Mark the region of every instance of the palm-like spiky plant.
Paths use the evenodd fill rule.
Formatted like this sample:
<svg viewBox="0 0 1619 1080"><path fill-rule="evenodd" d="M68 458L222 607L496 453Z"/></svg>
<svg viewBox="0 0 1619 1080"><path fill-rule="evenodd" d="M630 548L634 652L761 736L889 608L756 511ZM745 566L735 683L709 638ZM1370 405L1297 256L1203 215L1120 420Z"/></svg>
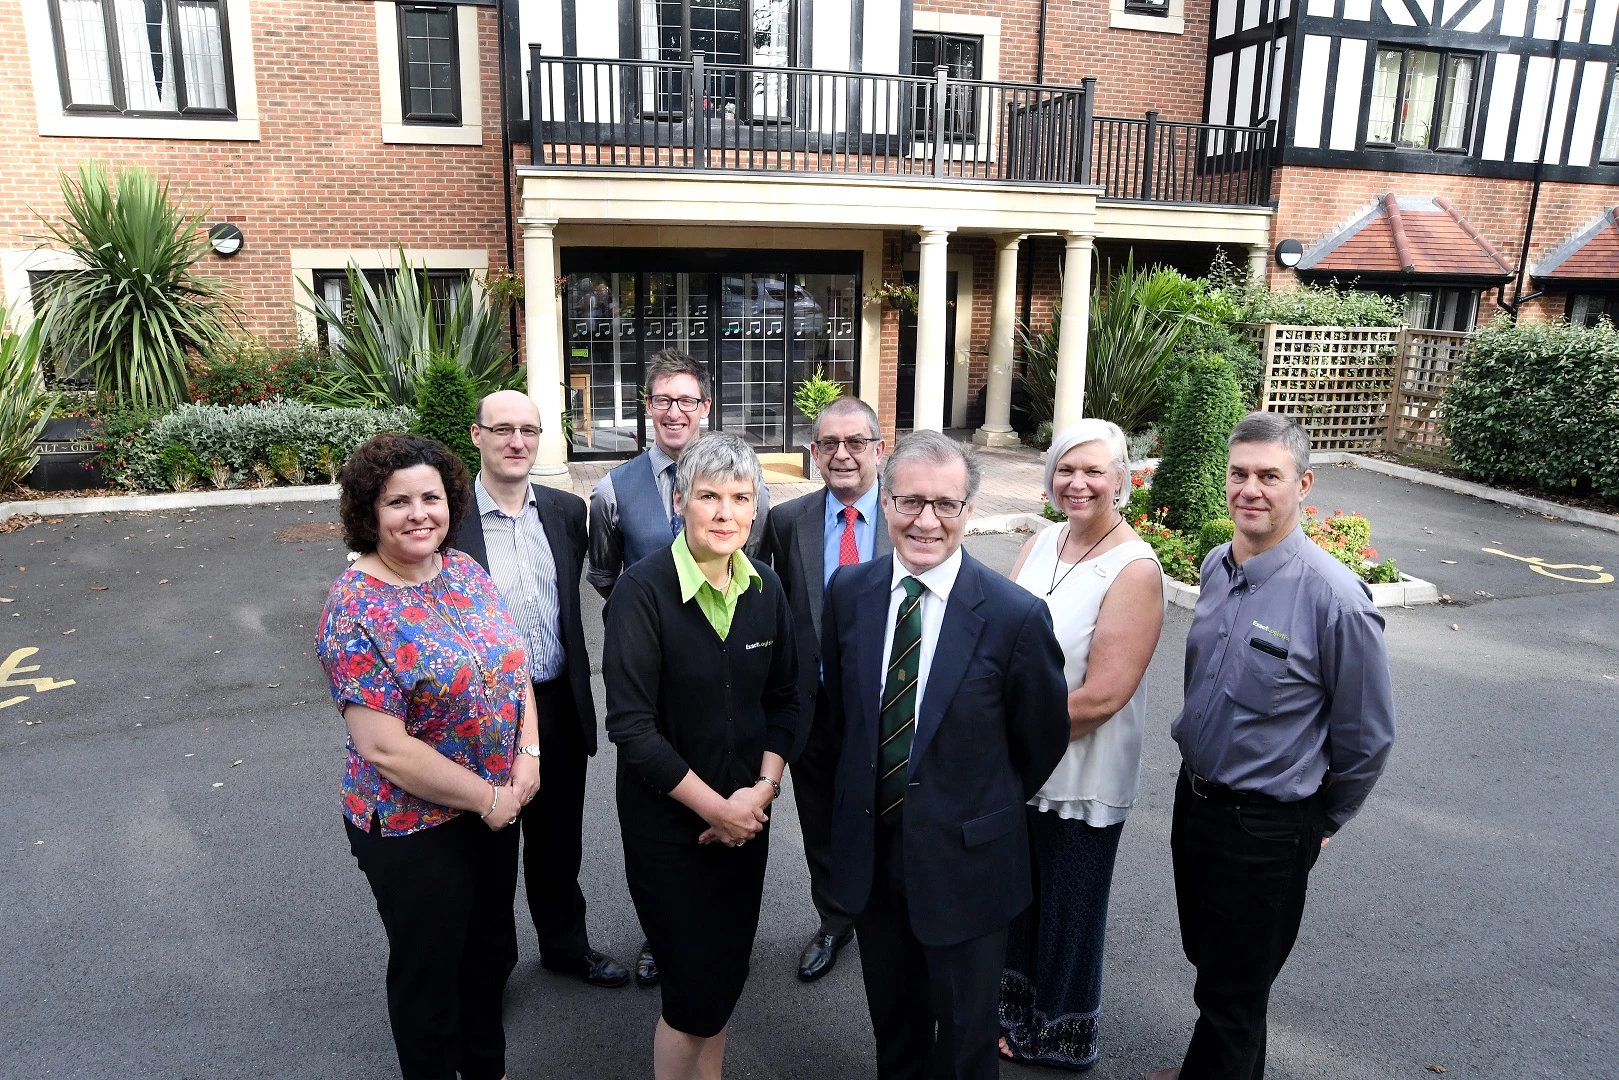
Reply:
<svg viewBox="0 0 1619 1080"><path fill-rule="evenodd" d="M38 460L37 442L57 403L57 395L46 390L40 369L43 324L37 318L20 330L10 329L11 311L0 302L0 492L7 491L27 477Z"/></svg>
<svg viewBox="0 0 1619 1080"><path fill-rule="evenodd" d="M76 183L65 174L60 179L65 212L58 220L44 219L45 241L75 257L80 268L53 276L40 304L50 346L59 355L82 357L93 372L99 390L141 407L174 405L186 399L186 361L189 356L206 356L240 324L231 294L222 281L197 274L195 267L210 251L200 214L189 214L170 198L168 185L139 166L125 166L113 180L99 163L81 164Z"/></svg>
<svg viewBox="0 0 1619 1080"><path fill-rule="evenodd" d="M379 289L353 265L347 269L348 305L341 311L306 287L310 311L331 330L334 377L328 385L314 390L327 405L388 407L415 404L417 381L434 359L449 359L468 374L478 396L522 384L522 374L504 340L500 316L484 296L465 286L452 300L436 300L426 288L421 268L412 266L401 248L396 269Z"/></svg>

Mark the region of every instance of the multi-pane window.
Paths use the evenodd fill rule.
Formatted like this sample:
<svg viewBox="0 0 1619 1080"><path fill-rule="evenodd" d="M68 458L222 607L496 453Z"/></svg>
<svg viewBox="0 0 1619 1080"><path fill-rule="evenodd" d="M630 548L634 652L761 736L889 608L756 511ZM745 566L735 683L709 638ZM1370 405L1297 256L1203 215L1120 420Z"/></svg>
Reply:
<svg viewBox="0 0 1619 1080"><path fill-rule="evenodd" d="M1574 293L1569 296L1566 308L1566 316L1569 322L1577 326L1594 327L1603 319L1613 322L1619 322L1619 294L1611 293Z"/></svg>
<svg viewBox="0 0 1619 1080"><path fill-rule="evenodd" d="M1169 0L1124 0L1124 10L1130 13L1166 17L1170 14Z"/></svg>
<svg viewBox="0 0 1619 1080"><path fill-rule="evenodd" d="M1406 306L1406 325L1414 329L1466 332L1473 329L1479 292L1475 289L1461 288L1429 288L1412 290L1404 294Z"/></svg>
<svg viewBox="0 0 1619 1080"><path fill-rule="evenodd" d="M743 65L772 68L791 66L793 0L638 0L640 55L644 59L683 63L700 51L710 72L701 96L710 114L734 116L744 111L754 119L779 117L784 111L788 85L787 76L759 72L744 78L731 69ZM658 74L655 104L646 85L642 91L657 112L678 112L682 106L682 85L674 72Z"/></svg>
<svg viewBox="0 0 1619 1080"><path fill-rule="evenodd" d="M65 106L69 112L104 112L146 115L230 116L234 114L224 0L50 0L58 70Z"/></svg>
<svg viewBox="0 0 1619 1080"><path fill-rule="evenodd" d="M1377 50L1366 136L1367 144L1415 149L1465 152L1469 147L1474 102L1477 95L1479 59L1476 55L1409 49L1386 48Z"/></svg>
<svg viewBox="0 0 1619 1080"><path fill-rule="evenodd" d="M423 272L423 283L433 305L434 322L441 332L448 323L451 311L459 300L469 276L465 270L432 270ZM350 318L351 297L347 270L314 271L311 291L345 322ZM398 273L394 270L365 270L363 276L373 289L380 293L389 286ZM322 319L318 339L321 348L329 348L337 343L339 330Z"/></svg>
<svg viewBox="0 0 1619 1080"><path fill-rule="evenodd" d="M974 36L918 33L913 36L912 75L930 78L935 76L937 67L946 67L951 82L945 104L945 139L970 140L976 135L976 90L957 81L981 79L982 39ZM913 123L918 132L933 131L932 95L919 93L913 112Z"/></svg>
<svg viewBox="0 0 1619 1080"><path fill-rule="evenodd" d="M1610 92L1606 121L1599 156L1603 163L1619 163L1619 77L1616 77Z"/></svg>
<svg viewBox="0 0 1619 1080"><path fill-rule="evenodd" d="M458 125L461 121L458 48L455 7L448 5L400 4L398 10L404 123Z"/></svg>

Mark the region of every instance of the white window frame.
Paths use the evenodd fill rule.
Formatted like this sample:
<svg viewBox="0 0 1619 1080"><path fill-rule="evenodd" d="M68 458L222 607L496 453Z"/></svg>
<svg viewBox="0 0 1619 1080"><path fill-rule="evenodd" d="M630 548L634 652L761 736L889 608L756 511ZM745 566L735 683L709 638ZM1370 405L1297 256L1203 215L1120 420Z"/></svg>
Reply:
<svg viewBox="0 0 1619 1080"><path fill-rule="evenodd" d="M398 4L389 0L374 0L375 13L382 143L396 144L481 146L484 139L482 105L478 15L481 8L468 4L456 4L461 110L461 125L405 124L400 58Z"/></svg>
<svg viewBox="0 0 1619 1080"><path fill-rule="evenodd" d="M236 111L236 117L138 117L118 114L66 113L56 59L55 41L49 5L41 0L30 0L21 4L30 60L38 131L40 136L63 137L259 141L260 120L253 49L251 0L224 0Z"/></svg>
<svg viewBox="0 0 1619 1080"><path fill-rule="evenodd" d="M310 308L310 295L316 271L338 272L352 265L358 269L382 271L397 269L400 261L399 247L382 247L361 249L294 249L290 250L292 294L299 338L314 340L318 333L317 319ZM414 267L435 271L454 270L467 272L474 295L481 295L489 265L488 249L419 249L406 247L404 258Z"/></svg>
<svg viewBox="0 0 1619 1080"><path fill-rule="evenodd" d="M10 307L13 328L24 329L35 316L30 272L52 272L82 269L82 263L69 252L43 247L0 251L0 287Z"/></svg>
<svg viewBox="0 0 1619 1080"><path fill-rule="evenodd" d="M1168 14L1164 15L1153 15L1127 11L1125 0L1109 0L1109 28L1181 35L1185 33L1185 0L1169 0Z"/></svg>

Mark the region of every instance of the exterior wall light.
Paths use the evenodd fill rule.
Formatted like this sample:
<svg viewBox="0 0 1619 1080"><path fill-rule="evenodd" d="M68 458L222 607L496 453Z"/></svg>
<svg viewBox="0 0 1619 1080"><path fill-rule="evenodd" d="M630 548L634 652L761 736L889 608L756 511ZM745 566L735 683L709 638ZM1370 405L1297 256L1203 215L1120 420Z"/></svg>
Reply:
<svg viewBox="0 0 1619 1080"><path fill-rule="evenodd" d="M1303 246L1298 240L1289 238L1281 241L1276 247L1274 253L1275 260L1280 266L1290 269L1295 267L1301 262L1304 252Z"/></svg>
<svg viewBox="0 0 1619 1080"><path fill-rule="evenodd" d="M243 234L237 226L228 222L213 225L209 230L209 242L214 251L221 257L230 257L239 252L243 244Z"/></svg>

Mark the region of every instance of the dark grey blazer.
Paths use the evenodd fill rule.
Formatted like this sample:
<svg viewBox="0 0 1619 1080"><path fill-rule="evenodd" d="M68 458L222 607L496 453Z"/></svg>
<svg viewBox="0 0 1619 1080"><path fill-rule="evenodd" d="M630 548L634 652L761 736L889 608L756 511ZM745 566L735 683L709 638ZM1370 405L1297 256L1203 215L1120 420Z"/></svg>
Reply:
<svg viewBox="0 0 1619 1080"><path fill-rule="evenodd" d="M585 502L576 495L537 484L533 486L537 510L556 566L561 629L566 658L565 671L573 696L587 753L593 756L597 749L597 722L590 681L590 663L582 627L580 579L587 548ZM476 500L450 539L450 545L470 555L488 570L488 555ZM540 736L544 743L546 717L542 716Z"/></svg>
<svg viewBox="0 0 1619 1080"><path fill-rule="evenodd" d="M796 761L810 732L819 686L820 659L823 600L826 488L821 489L772 509L767 520L764 546L760 554L777 571L792 611L797 642L800 713L799 736L790 759ZM879 498L874 523L874 559L885 558L892 550L882 503Z"/></svg>

